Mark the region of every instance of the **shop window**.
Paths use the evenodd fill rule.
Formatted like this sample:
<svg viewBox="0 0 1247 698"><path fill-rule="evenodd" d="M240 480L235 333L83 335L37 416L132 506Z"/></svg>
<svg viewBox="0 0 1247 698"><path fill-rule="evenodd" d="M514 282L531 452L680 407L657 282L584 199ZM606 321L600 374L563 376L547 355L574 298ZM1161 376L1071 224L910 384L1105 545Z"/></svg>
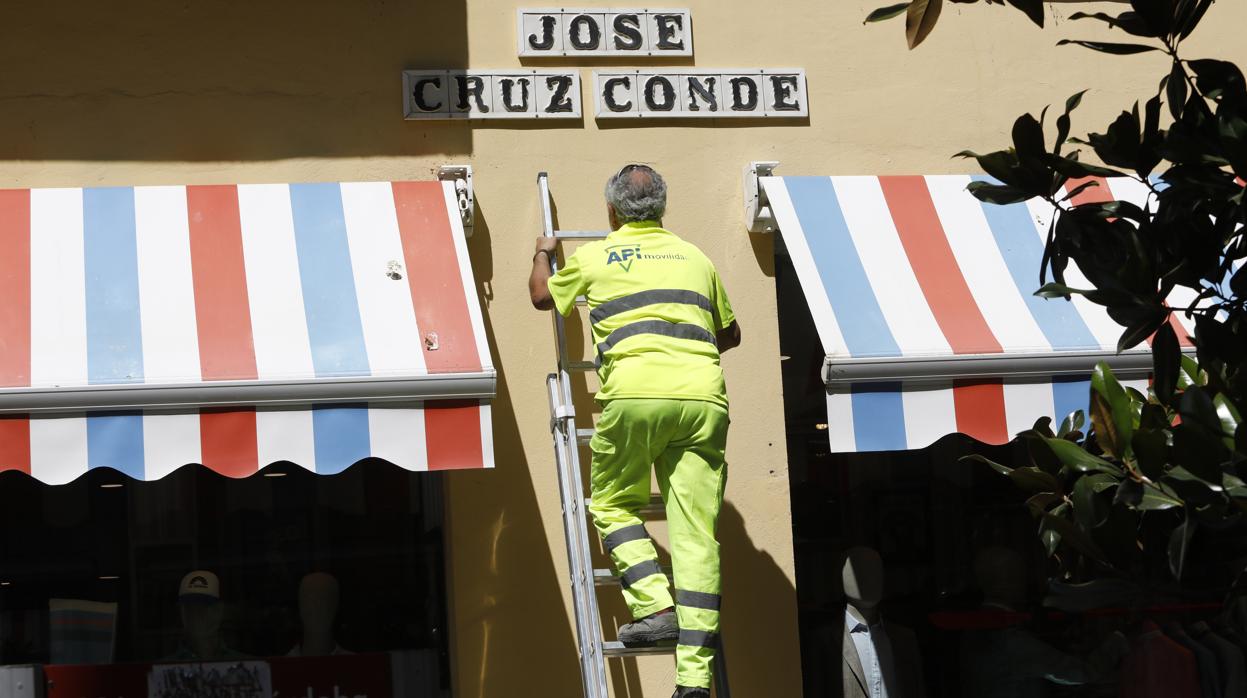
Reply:
<svg viewBox="0 0 1247 698"><path fill-rule="evenodd" d="M277 463L246 479L230 479L193 464L156 481L137 482L108 469L94 470L68 485L48 486L14 471L0 475L0 665L40 664L49 681L48 698L94 695L226 695L193 691L226 684L260 687L255 695L340 696L449 695L441 479L435 474L409 472L382 461L366 460L337 475L316 475L290 463Z"/></svg>
<svg viewBox="0 0 1247 698"><path fill-rule="evenodd" d="M1166 634L1213 633L1233 644L1221 648L1240 663L1247 644L1247 602L1225 603L1233 598L1231 565L1189 570L1181 585L1170 583L1154 590L1124 579L1119 587L1080 588L1074 578L1067 586L1049 583L1057 571L1038 541L1037 524L1025 507L1026 494L987 467L961 458L974 453L1014 466L1028 463L1024 442L989 447L962 435L948 435L923 450L833 454L829 447L825 388L820 374L824 352L782 238L776 238L776 283L805 696L817 698L842 696L841 654L857 652L838 635L847 622L843 567L847 551L861 545L877 552L882 561L881 619L912 632L926 696L956 698L983 696L1118 696L1121 654L1135 651L1147 628L1162 627ZM1224 549L1226 561L1243 558L1245 544L1235 536L1209 532L1201 544ZM1165 579L1165 570L1139 570L1139 579ZM1050 680L1037 675L1051 668Z"/></svg>

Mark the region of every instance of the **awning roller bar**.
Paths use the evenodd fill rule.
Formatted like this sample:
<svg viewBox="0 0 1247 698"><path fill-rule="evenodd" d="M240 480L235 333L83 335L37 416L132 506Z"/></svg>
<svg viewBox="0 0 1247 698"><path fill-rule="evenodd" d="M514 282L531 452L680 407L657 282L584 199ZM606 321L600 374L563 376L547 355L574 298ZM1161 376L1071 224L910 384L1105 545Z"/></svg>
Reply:
<svg viewBox="0 0 1247 698"><path fill-rule="evenodd" d="M829 390L846 389L850 384L903 381L907 383L946 383L953 380L996 379L1047 379L1063 376L1088 377L1098 362L1107 362L1119 379L1145 378L1152 372L1152 354L1147 351L1131 351L1120 354L1109 351L1091 351L1079 352L1066 351L1055 353L1004 353L930 357L826 358L821 375ZM1188 355L1194 356L1194 350L1188 350Z"/></svg>
<svg viewBox="0 0 1247 698"><path fill-rule="evenodd" d="M389 377L346 377L293 380L227 381L201 383L106 385L78 387L24 388L0 389L0 413L45 414L89 411L187 409L206 407L255 406L259 407L292 406L327 403L409 403L417 401L457 399L470 400L485 400L493 398L496 392L496 375L492 370L481 373L449 373L397 378Z"/></svg>

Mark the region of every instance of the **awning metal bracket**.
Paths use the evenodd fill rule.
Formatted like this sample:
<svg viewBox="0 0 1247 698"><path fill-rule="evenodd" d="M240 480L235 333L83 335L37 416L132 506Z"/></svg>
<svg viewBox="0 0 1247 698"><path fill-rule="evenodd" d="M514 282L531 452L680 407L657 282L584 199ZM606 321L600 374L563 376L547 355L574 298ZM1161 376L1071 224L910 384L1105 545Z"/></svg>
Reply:
<svg viewBox="0 0 1247 698"><path fill-rule="evenodd" d="M471 165L444 165L438 169L438 179L442 181L454 181L457 201L465 235L471 237L473 232L475 204L473 184L473 170Z"/></svg>
<svg viewBox="0 0 1247 698"><path fill-rule="evenodd" d="M743 175L744 216L746 226L750 233L774 233L777 228L776 221L765 192L759 183L759 178L771 176L780 163L776 161L752 161L744 168Z"/></svg>

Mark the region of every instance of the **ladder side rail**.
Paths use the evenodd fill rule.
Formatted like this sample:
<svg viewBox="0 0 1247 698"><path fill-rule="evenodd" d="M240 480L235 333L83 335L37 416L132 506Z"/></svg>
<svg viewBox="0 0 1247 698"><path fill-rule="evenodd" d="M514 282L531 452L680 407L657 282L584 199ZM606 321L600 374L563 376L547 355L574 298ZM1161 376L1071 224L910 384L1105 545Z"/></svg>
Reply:
<svg viewBox="0 0 1247 698"><path fill-rule="evenodd" d="M575 498L574 484L568 476L569 442L563 434L565 427L557 418L551 422L551 426L562 505L562 511L569 566L569 576L572 592L582 677L586 686L595 685L599 672L593 646L585 643L592 638L595 627L588 614L585 601L594 592L585 577L584 568L589 564L581 555L582 551L576 540L584 535L581 529L583 519L579 510L568 503ZM547 378L547 387L552 416L560 413L561 393L556 374L550 374Z"/></svg>
<svg viewBox="0 0 1247 698"><path fill-rule="evenodd" d="M574 569L573 598L576 609L584 683L588 698L608 698L605 660L602 654L603 637L596 593L593 583L586 517L582 508L584 493L576 431L574 404L572 398L564 317L555 308L552 313L558 351L557 398L552 392L552 413L556 420L555 425L561 432L564 457L559 459L560 478L568 484L563 489L563 503L569 560ZM547 174L543 172L537 176L542 210L543 236L554 237L552 207ZM547 255L552 275L559 270L553 255Z"/></svg>

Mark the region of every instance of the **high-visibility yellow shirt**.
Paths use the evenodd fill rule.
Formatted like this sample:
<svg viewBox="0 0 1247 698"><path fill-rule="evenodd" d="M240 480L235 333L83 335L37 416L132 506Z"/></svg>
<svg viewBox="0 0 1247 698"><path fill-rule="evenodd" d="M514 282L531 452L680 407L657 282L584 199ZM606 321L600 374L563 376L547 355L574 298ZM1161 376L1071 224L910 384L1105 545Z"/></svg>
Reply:
<svg viewBox="0 0 1247 698"><path fill-rule="evenodd" d="M628 223L601 240L580 247L547 283L559 313L570 314L577 296L584 295L588 303L601 388L596 397L602 401L621 398L668 398L704 400L727 406L727 395L715 335L716 331L729 327L735 318L727 296L712 262L696 247L657 225L655 221Z"/></svg>

